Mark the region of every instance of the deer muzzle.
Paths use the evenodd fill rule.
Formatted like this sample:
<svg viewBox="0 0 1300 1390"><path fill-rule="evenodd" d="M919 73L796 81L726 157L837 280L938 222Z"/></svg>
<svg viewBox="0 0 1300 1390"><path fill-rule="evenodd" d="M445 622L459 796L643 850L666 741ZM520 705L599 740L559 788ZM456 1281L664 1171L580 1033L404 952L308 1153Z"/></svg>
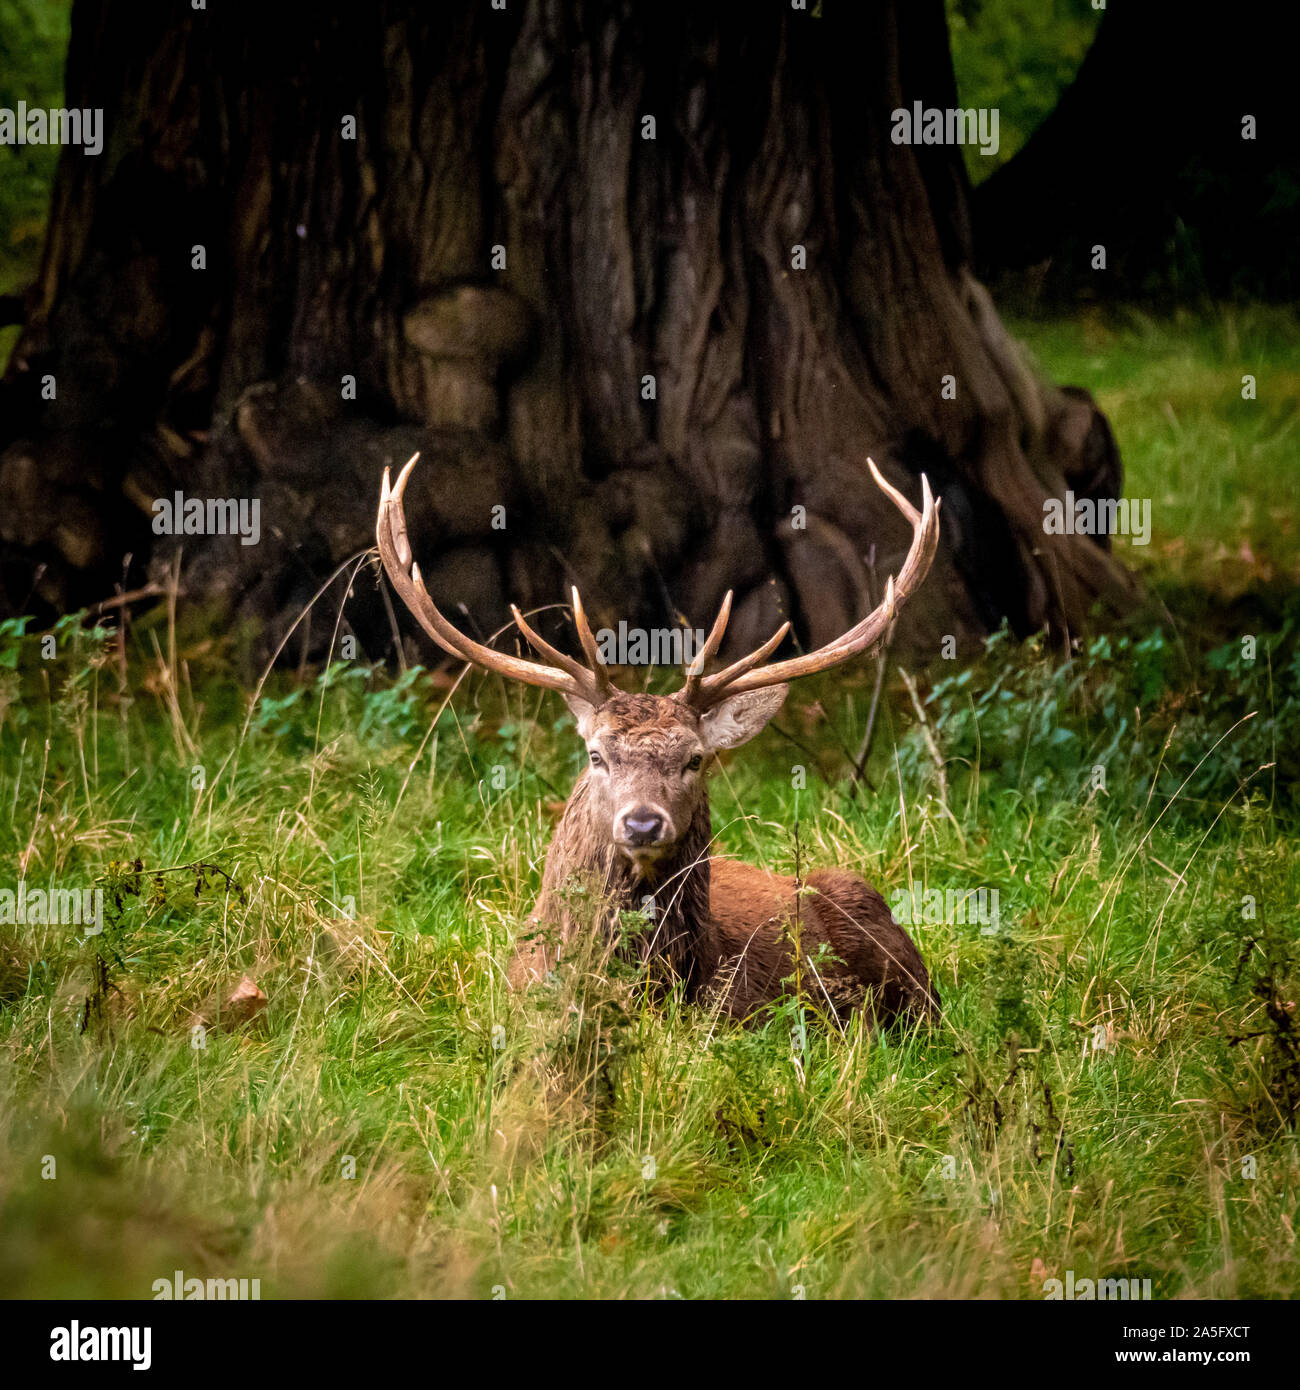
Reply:
<svg viewBox="0 0 1300 1390"><path fill-rule="evenodd" d="M676 835L670 816L661 808L646 804L637 804L619 811L614 824L614 842L619 850L640 867L653 862L675 841Z"/></svg>

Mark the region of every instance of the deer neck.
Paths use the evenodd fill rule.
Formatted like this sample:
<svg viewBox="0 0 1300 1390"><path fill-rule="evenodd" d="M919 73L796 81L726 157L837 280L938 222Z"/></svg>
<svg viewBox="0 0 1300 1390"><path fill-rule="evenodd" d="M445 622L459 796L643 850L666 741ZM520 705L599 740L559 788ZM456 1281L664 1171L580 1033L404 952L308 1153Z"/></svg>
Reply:
<svg viewBox="0 0 1300 1390"><path fill-rule="evenodd" d="M608 816L598 816L590 798L588 780L585 772L571 795L547 858L538 916L562 922L566 938L574 927L570 905L559 900L577 884L599 896L599 920L605 929L613 930L625 912L645 912L649 920L626 944L639 959L665 959L675 976L692 981L709 924L711 818L707 792L702 794L689 826L672 851L645 873L620 853L609 838Z"/></svg>

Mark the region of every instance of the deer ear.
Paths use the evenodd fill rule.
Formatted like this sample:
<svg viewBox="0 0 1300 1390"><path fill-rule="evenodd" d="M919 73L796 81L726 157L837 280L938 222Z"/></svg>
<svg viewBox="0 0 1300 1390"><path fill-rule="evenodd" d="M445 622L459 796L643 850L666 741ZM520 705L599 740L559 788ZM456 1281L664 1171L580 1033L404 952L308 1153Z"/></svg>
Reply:
<svg viewBox="0 0 1300 1390"><path fill-rule="evenodd" d="M701 737L710 751L740 746L755 737L780 709L790 690L786 683L729 697L700 718Z"/></svg>
<svg viewBox="0 0 1300 1390"><path fill-rule="evenodd" d="M595 705L577 695L565 694L563 698L576 719L579 735L585 740L589 738L593 729L597 709Z"/></svg>

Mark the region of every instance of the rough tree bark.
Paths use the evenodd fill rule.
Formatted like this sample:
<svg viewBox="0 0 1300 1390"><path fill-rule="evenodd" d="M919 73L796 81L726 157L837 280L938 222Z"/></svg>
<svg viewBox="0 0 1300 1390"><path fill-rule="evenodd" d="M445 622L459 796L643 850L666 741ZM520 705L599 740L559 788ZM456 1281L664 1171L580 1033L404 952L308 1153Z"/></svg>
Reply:
<svg viewBox="0 0 1300 1390"><path fill-rule="evenodd" d="M787 613L805 643L837 632L906 548L906 529L861 465L867 452L914 498L924 470L944 499L942 551L902 639L932 650L944 632L969 642L1007 616L1017 629L1078 629L1094 601L1123 599L1130 583L1100 543L1042 532L1044 497L1117 492L1119 461L1108 427L1085 393L1050 387L1027 366L974 277L961 150L891 143L894 107L957 105L940 0L825 5L823 17L782 4L733 8L694 0L507 0L432 6L394 1L302 8L268 28L253 7L223 3L202 12L134 0L77 0L68 68L68 105L104 107L108 142L97 160L69 150L60 165L44 264L0 398L5 603L16 609L82 604L166 553L151 532L151 500L172 495L258 497L263 541L186 538L186 590L280 635L331 572L369 544L381 466L424 451L407 510L434 597L488 633L507 618L506 603L555 604L576 580L597 620L708 624L725 589L736 589L735 643L763 636ZM347 618L375 654L391 642L374 580L361 576ZM335 623L328 607L311 643L324 642Z"/></svg>

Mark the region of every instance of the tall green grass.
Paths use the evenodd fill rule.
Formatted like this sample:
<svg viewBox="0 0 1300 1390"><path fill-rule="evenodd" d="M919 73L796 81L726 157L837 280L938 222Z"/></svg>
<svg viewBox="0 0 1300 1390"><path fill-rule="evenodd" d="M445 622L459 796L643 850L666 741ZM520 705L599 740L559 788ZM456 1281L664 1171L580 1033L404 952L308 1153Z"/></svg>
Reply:
<svg viewBox="0 0 1300 1390"><path fill-rule="evenodd" d="M65 622L52 659L14 623L0 634L0 887L101 884L109 928L98 938L43 924L0 927L0 1293L142 1296L171 1275L261 1278L263 1296L1041 1296L1048 1277L1150 1277L1157 1296L1294 1296L1299 1084L1296 801L1300 605L1259 578L1260 556L1287 574L1295 556L1265 505L1215 511L1187 480L1224 487L1221 431L1264 497L1282 499L1285 447L1222 396L1182 393L1180 371L1210 373L1222 327L1082 324L1031 327L1035 350L1056 376L1084 381L1113 413L1135 492L1152 487L1179 456L1183 482L1165 492L1181 520L1187 569L1169 562L1167 514L1142 565L1168 600L1168 622L1092 638L1066 664L1001 633L968 669L941 662L919 675L922 710L945 764L942 778L893 666L865 782L848 775L868 719L872 669L796 689L776 728L732 758L713 783L718 848L780 869L842 863L892 894L904 887L999 890L999 927L924 920L914 930L945 998L941 1027L893 1035L824 1026L793 1003L747 1029L679 1004L650 1005L617 962L574 958L553 985L516 998L502 984L510 943L529 910L557 809L581 764L581 746L558 702L479 676L389 675L352 662L268 681L256 702L233 683L220 642L168 630L165 612L138 621L126 645ZM1215 532L1254 551L1248 629L1205 558ZM249 1018L226 1001L246 975L268 1001ZM1157 422L1169 396L1187 447ZM1275 343L1261 378L1292 369Z"/></svg>
<svg viewBox="0 0 1300 1390"><path fill-rule="evenodd" d="M1263 593L1275 603L1300 583L1297 493L1300 477L1300 325L1293 308L1224 304L1157 320L1133 308L1085 311L1078 319L1020 320L1010 326L1053 380L1084 386L1095 393L1116 434L1124 460L1126 494L1152 500L1153 535L1149 547L1121 545L1122 554L1157 591L1174 599L1189 618L1196 611L1221 624L1238 616L1235 600Z"/></svg>

